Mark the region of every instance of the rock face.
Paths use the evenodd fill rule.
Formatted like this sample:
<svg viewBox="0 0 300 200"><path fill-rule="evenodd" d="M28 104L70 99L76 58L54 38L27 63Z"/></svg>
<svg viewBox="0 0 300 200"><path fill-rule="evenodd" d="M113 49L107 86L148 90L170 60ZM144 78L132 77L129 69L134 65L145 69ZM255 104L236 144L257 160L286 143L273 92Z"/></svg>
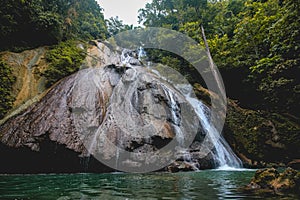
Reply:
<svg viewBox="0 0 300 200"><path fill-rule="evenodd" d="M297 171L291 168L287 168L284 172L280 173L275 169L273 168L269 168L267 169L263 169L256 171L254 178L250 181L252 182L244 188L245 191L258 193L263 194L275 194L279 195L290 194L300 194L300 172Z"/></svg>
<svg viewBox="0 0 300 200"><path fill-rule="evenodd" d="M195 112L179 91L157 75L150 72L144 67L137 65L131 67L119 65L120 60L114 57L105 57L104 61L97 58L98 63L93 61L91 56L87 62L96 64L96 68L84 69L62 80L48 91L37 103L33 104L8 120L0 126L1 140L1 157L8 161L0 167L0 172L4 173L11 172L68 172L65 166L73 167L69 172L80 171L90 171L103 172L113 170L96 161L94 157L131 168L139 167L156 159L157 155L148 156L149 150L154 152L174 141L178 147L193 143L190 147L167 152L181 163L188 163L184 167L180 166L180 170L192 170L191 165L204 169L214 167L214 160L210 154L204 154L200 150L205 133ZM123 156L122 149L135 154L122 163L118 163L118 159ZM109 55L107 47L98 46L92 51L100 50ZM90 164L81 166L77 163L84 163L88 160ZM105 62L111 63L103 68L103 66ZM193 142L195 134L197 139ZM158 165L156 170L161 170ZM35 165L31 164L36 160Z"/></svg>

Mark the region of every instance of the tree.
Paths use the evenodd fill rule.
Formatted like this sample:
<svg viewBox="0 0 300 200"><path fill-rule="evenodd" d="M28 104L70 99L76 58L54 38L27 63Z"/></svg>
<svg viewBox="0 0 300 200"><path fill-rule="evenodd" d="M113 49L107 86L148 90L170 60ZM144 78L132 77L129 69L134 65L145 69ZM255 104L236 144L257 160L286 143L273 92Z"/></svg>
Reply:
<svg viewBox="0 0 300 200"><path fill-rule="evenodd" d="M118 18L118 16L116 17L112 17L108 20L106 20L107 28L108 26L108 31L110 35L114 35L127 30L131 30L133 29L133 25L128 25L123 23L123 21Z"/></svg>
<svg viewBox="0 0 300 200"><path fill-rule="evenodd" d="M263 56L256 60L256 62L250 67L251 71L250 78L257 86L257 90L262 93L265 101L265 105L268 105L278 111L291 113L299 117L299 113L295 111L300 109L300 107L298 103L300 99L300 83L299 79L300 75L300 34L299 30L300 22L300 3L292 0L281 3L274 0L270 0L263 4L276 3L278 10L276 14L276 21L267 27L268 35L263 35L260 33L261 37L265 36L264 40L268 40L269 48Z"/></svg>

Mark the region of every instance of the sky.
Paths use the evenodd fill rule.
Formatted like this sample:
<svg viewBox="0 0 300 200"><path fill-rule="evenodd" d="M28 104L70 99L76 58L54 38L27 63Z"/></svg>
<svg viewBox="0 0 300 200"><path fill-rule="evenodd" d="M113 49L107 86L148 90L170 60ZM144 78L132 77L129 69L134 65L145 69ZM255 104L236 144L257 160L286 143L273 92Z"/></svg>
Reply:
<svg viewBox="0 0 300 200"><path fill-rule="evenodd" d="M104 15L105 19L109 19L110 17L114 17L118 16L125 24L132 24L136 26L138 26L138 17L137 19L138 14L138 10L146 5L146 3L152 2L152 0L97 0L99 4L104 10Z"/></svg>

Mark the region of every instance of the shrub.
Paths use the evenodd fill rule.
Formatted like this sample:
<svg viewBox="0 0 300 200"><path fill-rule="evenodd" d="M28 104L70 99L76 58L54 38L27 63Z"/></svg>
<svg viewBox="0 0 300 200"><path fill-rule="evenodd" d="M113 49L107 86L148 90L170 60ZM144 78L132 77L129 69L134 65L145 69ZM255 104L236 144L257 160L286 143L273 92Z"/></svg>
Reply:
<svg viewBox="0 0 300 200"><path fill-rule="evenodd" d="M49 68L45 71L43 75L47 78L46 87L49 87L61 79L79 70L82 63L85 57L85 55L84 50L81 49L77 47L77 45L75 41L67 41L54 46L51 50L46 53L46 60L49 64Z"/></svg>

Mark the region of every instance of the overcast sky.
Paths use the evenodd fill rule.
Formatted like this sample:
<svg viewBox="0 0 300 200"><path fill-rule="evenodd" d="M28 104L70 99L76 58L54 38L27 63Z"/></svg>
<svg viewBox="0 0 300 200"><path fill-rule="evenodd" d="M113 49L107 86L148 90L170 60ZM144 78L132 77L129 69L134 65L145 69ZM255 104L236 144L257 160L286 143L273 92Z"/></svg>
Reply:
<svg viewBox="0 0 300 200"><path fill-rule="evenodd" d="M145 4L153 1L151 0L96 0L98 1L100 6L104 9L104 17L107 19L118 16L125 24L133 24L136 26L138 25L137 21L138 11L140 8L144 8Z"/></svg>

